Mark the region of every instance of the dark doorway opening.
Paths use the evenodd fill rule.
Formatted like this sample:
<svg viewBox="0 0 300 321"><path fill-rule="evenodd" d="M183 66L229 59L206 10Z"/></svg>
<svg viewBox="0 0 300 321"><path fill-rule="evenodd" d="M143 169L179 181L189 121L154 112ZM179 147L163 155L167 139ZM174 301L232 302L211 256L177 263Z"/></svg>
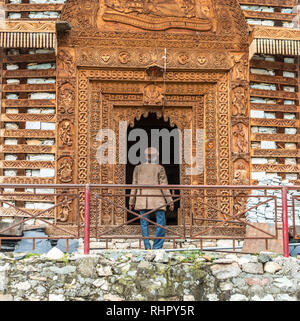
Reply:
<svg viewBox="0 0 300 321"><path fill-rule="evenodd" d="M151 130L154 129L159 130L166 129L171 132L176 127L172 127L169 122L164 121L162 117L158 119L156 113L149 113L148 117L141 116L140 120L136 120L133 127L128 127L127 136L127 154L126 177L126 184L132 184L132 180L134 168L139 164L131 164L128 158L128 152L132 146L138 142L139 138L135 141L128 141L128 136L132 130L137 129L142 129L146 131L148 138L148 147L151 147ZM179 147L176 140L173 136L170 136L170 162L168 163L163 162L162 155L163 155L162 151L163 145L162 139L160 136L159 143L159 162L165 169L167 176L168 180L168 184L173 185L180 184L180 166L177 161L179 157ZM177 201L174 205L174 211L170 211L168 206L166 213L166 225L178 225L178 209L180 206L180 201ZM127 220L129 220L137 216L133 215L133 214L127 213ZM155 214L153 213L150 217L151 220L155 221ZM129 200L127 197L126 202L126 206L129 207ZM174 194L178 194L181 192L178 190L174 190ZM135 220L132 224L139 224L139 220ZM139 156L140 152L143 153L144 151L140 151L136 154ZM127 190L126 193L129 194L131 190Z"/></svg>

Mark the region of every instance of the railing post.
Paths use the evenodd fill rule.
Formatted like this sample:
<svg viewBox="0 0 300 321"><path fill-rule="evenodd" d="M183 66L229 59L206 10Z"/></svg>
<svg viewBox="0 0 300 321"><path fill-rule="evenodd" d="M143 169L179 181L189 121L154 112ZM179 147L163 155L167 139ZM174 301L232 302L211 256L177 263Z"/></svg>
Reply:
<svg viewBox="0 0 300 321"><path fill-rule="evenodd" d="M84 254L89 254L90 250L90 187L88 183L85 188L84 209Z"/></svg>
<svg viewBox="0 0 300 321"><path fill-rule="evenodd" d="M283 251L284 257L289 257L289 242L288 223L288 216L287 197L287 190L286 186L283 186L282 189L282 220L283 240Z"/></svg>

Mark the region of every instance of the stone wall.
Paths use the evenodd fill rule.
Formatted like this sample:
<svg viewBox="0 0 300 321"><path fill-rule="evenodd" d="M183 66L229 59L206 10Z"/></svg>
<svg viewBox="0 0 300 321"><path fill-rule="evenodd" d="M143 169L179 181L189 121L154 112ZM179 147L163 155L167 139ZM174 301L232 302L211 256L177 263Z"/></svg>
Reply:
<svg viewBox="0 0 300 321"><path fill-rule="evenodd" d="M75 254L63 256L59 258L51 255L41 256L26 254L0 253L0 300L25 301L29 300L48 301L96 300L117 301L123 300L186 301L293 301L300 300L300 258L285 258L269 253L260 253L260 255L230 254L208 252L204 255L197 251L173 252L166 252L162 250L154 251L104 251L98 255L86 256Z"/></svg>
<svg viewBox="0 0 300 321"><path fill-rule="evenodd" d="M248 211L246 215L246 219L250 222L265 223L275 223L275 202L276 201L272 200L268 202ZM286 180L282 180L279 176L275 175L271 176L262 175L260 180L258 181L258 185L263 186L272 186L293 185ZM249 197L247 204L247 208L249 209L261 202L267 201L267 197L263 197L264 191L262 190L253 190L251 194L253 196L262 196L262 197ZM282 207L281 190L268 190L267 195L275 196L277 200L277 222L282 223ZM300 226L300 197L299 197L299 201L295 199L294 203L295 213L295 224ZM298 196L300 195L300 191L292 190L288 192L287 198L288 200L288 206L292 205L292 197L297 195ZM294 221L292 208L290 207L288 209L288 222L289 226L292 226Z"/></svg>

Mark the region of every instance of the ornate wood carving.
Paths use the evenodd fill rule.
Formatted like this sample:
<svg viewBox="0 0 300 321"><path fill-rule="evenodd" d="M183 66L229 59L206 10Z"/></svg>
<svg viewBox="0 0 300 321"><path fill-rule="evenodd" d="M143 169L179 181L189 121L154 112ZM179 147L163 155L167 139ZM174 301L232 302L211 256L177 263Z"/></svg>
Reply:
<svg viewBox="0 0 300 321"><path fill-rule="evenodd" d="M205 138L205 172L191 177L185 174L188 164L182 164L180 170L181 184L231 184L234 177L234 170L231 163L232 157L231 127L240 123L246 131L249 125L248 116L248 56L244 54L248 49L248 32L242 13L237 2L226 0L188 0L181 3L169 0L165 3L159 1L140 5L132 2L122 6L118 4L112 5L111 0L69 0L62 13L62 19L68 21L72 26L72 31L62 36L59 41L57 64L58 103L57 114L57 182L64 180L80 183L125 183L125 165L98 165L96 158L97 143L96 138L98 130L102 128L115 128L118 137L118 121L125 120L133 126L135 119L154 111L158 117L162 116L163 96L165 105L163 118L181 129L192 129L192 153L195 157L196 128L204 128ZM181 211L188 224L191 206L197 209L196 215L205 214L209 218L218 218L215 209L219 207L224 213L230 213L232 205L226 194L218 201L214 196L216 192L207 192L207 205L191 204L186 193L187 199L182 201ZM124 211L115 210L98 202L92 209L92 219L100 224L113 225L124 221ZM249 162L248 138L241 151L237 146L236 154L245 161ZM167 73L158 72L155 76L149 71L149 67L154 66L161 70L164 65L165 47L167 51L166 60ZM67 215L58 215L62 221L68 222ZM124 199L118 198L120 204L124 204ZM127 226L127 230L133 231L134 227ZM164 29L164 33L156 32ZM97 201L93 198L93 205Z"/></svg>

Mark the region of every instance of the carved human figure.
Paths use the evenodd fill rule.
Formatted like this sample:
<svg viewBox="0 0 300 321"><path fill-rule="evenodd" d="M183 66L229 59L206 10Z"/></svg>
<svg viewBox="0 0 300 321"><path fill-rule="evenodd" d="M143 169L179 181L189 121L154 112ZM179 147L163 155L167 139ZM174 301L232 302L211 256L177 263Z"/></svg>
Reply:
<svg viewBox="0 0 300 321"><path fill-rule="evenodd" d="M102 17L104 21L111 21L125 23L132 26L141 27L151 30L165 30L172 27L179 28L177 27L199 30L210 30L212 27L212 8L210 0L134 0L105 0L105 10ZM193 24L189 20L189 24L183 25L184 19L193 19ZM144 22L146 23L142 26L140 22Z"/></svg>
<svg viewBox="0 0 300 321"><path fill-rule="evenodd" d="M234 142L234 146L236 146L239 154L244 152L248 142L247 139L245 131L242 123L237 124L235 131L234 129L233 131L233 135L235 138Z"/></svg>
<svg viewBox="0 0 300 321"><path fill-rule="evenodd" d="M240 115L245 116L247 113L247 98L246 98L244 89L242 87L238 87L234 90L233 95L233 101L232 101L235 112L234 111L233 115Z"/></svg>
<svg viewBox="0 0 300 321"><path fill-rule="evenodd" d="M68 121L64 121L60 127L59 130L59 136L63 145L72 146L73 141L72 136L71 123Z"/></svg>
<svg viewBox="0 0 300 321"><path fill-rule="evenodd" d="M64 86L60 93L59 100L59 104L58 109L59 107L59 112L62 114L66 113L71 114L74 112L74 100L75 96L73 90L68 86Z"/></svg>
<svg viewBox="0 0 300 321"><path fill-rule="evenodd" d="M61 182L66 183L72 181L72 172L73 174L72 165L72 160L66 158L59 164L58 175L58 176Z"/></svg>
<svg viewBox="0 0 300 321"><path fill-rule="evenodd" d="M151 105L155 105L162 104L162 98L163 100L162 93L162 89L156 85L152 84L147 86L146 86L144 90L144 104Z"/></svg>
<svg viewBox="0 0 300 321"><path fill-rule="evenodd" d="M239 196L235 198L234 199L234 206L233 204L235 215L236 213L239 217L245 211L246 207L247 197L243 195L244 196Z"/></svg>
<svg viewBox="0 0 300 321"><path fill-rule="evenodd" d="M234 175L233 184L240 185L247 185L249 182L248 173L246 169L244 164L241 161L235 171Z"/></svg>
<svg viewBox="0 0 300 321"><path fill-rule="evenodd" d="M64 202L60 207L58 214L58 220L62 222L66 222L67 221L69 217L69 213L71 212L71 207L70 202L66 202L68 199L68 197L66 195L62 201L63 202Z"/></svg>
<svg viewBox="0 0 300 321"><path fill-rule="evenodd" d="M72 76L74 76L75 70L72 56L65 50L61 49L58 53L57 56L58 62L60 65L59 71L60 70Z"/></svg>

